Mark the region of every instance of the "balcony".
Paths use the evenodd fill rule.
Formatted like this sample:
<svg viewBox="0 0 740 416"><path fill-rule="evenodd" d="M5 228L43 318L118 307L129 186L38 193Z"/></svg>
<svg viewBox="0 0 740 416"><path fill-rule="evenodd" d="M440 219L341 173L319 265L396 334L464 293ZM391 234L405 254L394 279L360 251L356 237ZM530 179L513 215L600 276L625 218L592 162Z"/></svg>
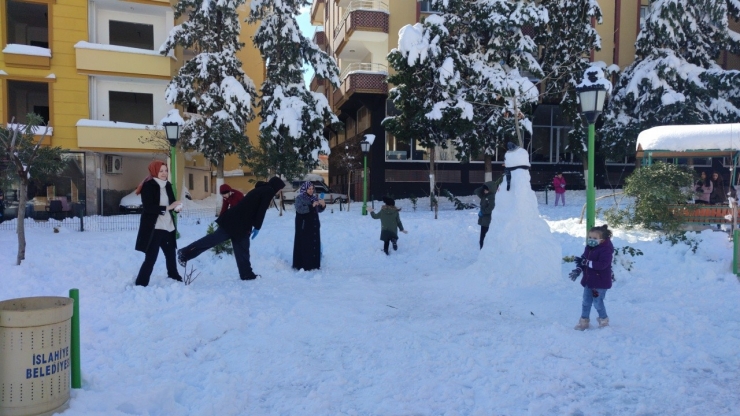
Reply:
<svg viewBox="0 0 740 416"><path fill-rule="evenodd" d="M334 106L337 108L344 104L354 93L377 94L387 95L388 91L387 80L388 73L385 65L374 63L352 63L342 70L340 76L341 86L334 91Z"/></svg>
<svg viewBox="0 0 740 416"><path fill-rule="evenodd" d="M389 24L389 10L387 2L376 0L356 0L350 2L339 24L334 30L333 34L337 57L345 59L352 57L343 55L344 50L353 51L362 48L363 42L387 42L388 38Z"/></svg>
<svg viewBox="0 0 740 416"><path fill-rule="evenodd" d="M325 20L325 12L326 0L314 0L311 6L310 13L311 11L311 24L315 26L323 25Z"/></svg>
<svg viewBox="0 0 740 416"><path fill-rule="evenodd" d="M311 79L310 86L310 90L321 94L325 94L326 89L328 82L327 80L318 78L315 74Z"/></svg>
<svg viewBox="0 0 740 416"><path fill-rule="evenodd" d="M151 130L160 130L162 127L130 123L120 123L108 121L92 120L83 119L78 121L76 125L77 129L77 139L79 148L88 149L103 149L108 150L112 149L130 151L135 151L150 152L155 151L159 148L154 143L150 142L143 143L140 139L149 139Z"/></svg>
<svg viewBox="0 0 740 416"><path fill-rule="evenodd" d="M97 44L81 41L75 44L76 56L76 65L78 72L88 74L163 79L167 80L171 79L171 58L150 50L102 44Z"/></svg>
<svg viewBox="0 0 740 416"><path fill-rule="evenodd" d="M328 45L326 34L323 28L319 28L314 34L313 38L313 42L322 50L327 51Z"/></svg>

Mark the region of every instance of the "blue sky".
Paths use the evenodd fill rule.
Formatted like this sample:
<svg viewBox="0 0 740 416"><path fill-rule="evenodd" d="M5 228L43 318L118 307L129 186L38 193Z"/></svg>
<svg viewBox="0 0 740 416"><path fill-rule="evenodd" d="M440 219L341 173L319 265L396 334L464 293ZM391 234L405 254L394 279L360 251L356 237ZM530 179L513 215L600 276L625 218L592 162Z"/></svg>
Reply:
<svg viewBox="0 0 740 416"><path fill-rule="evenodd" d="M301 11L302 13L297 16L297 21L300 29L304 35L311 39L312 39L316 29L316 27L312 26L310 22L310 7L304 7ZM313 70L308 67L304 67L304 78L307 84L309 83L313 75Z"/></svg>

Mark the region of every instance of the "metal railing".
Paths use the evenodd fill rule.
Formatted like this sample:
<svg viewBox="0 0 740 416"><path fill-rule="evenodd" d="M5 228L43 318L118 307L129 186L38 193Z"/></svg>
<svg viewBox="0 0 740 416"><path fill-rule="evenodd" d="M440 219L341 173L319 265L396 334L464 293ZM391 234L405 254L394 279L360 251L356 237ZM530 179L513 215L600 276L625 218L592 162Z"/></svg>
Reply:
<svg viewBox="0 0 740 416"><path fill-rule="evenodd" d="M118 215L102 216L98 215L79 217L70 217L59 219L50 218L45 220L37 220L29 218L24 219L24 228L29 229L52 229L72 231L98 231L105 232L128 231L135 231L139 229L140 221L140 214L124 214ZM189 209L185 208L178 216L178 225L191 225L214 221L218 212L217 208L201 208ZM14 218L0 223L0 231L16 231L18 219Z"/></svg>
<svg viewBox="0 0 740 416"><path fill-rule="evenodd" d="M339 26L335 29L333 34L335 38L343 31L347 23L346 23L349 16L353 11L360 10L376 11L389 13L389 8L387 2L378 0L355 0L350 2L343 15Z"/></svg>
<svg viewBox="0 0 740 416"><path fill-rule="evenodd" d="M387 66L382 64L376 63L367 63L355 62L348 65L341 71L340 76L340 81L343 82L347 76L353 73L359 72L368 73L377 73L381 74L388 75Z"/></svg>

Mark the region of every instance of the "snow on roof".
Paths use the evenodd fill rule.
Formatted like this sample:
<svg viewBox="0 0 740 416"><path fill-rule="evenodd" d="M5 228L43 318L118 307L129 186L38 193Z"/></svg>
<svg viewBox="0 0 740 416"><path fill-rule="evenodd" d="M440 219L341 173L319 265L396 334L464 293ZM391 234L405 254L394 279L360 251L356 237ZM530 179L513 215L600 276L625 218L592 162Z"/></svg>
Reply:
<svg viewBox="0 0 740 416"><path fill-rule="evenodd" d="M640 133L637 140L637 148L646 151L653 150L674 151L719 150L740 150L740 122L730 124L696 125L674 125L654 127Z"/></svg>
<svg viewBox="0 0 740 416"><path fill-rule="evenodd" d="M105 44L92 43L84 41L78 41L74 46L75 48L80 49L87 49L100 50L120 52L127 53L142 54L147 55L162 56L158 51L129 47Z"/></svg>
<svg viewBox="0 0 740 416"><path fill-rule="evenodd" d="M0 70L0 75L8 75L7 72L3 71L5 70Z"/></svg>
<svg viewBox="0 0 740 416"><path fill-rule="evenodd" d="M49 127L45 126L34 126L33 131L33 135L43 135L45 132L47 136L53 136L53 127ZM8 123L7 126L8 129L21 130L25 129L26 125L14 123Z"/></svg>
<svg viewBox="0 0 740 416"><path fill-rule="evenodd" d="M51 57L51 53L50 49L35 46L15 44L7 44L7 46L3 49L3 53L17 54L26 55L36 56Z"/></svg>

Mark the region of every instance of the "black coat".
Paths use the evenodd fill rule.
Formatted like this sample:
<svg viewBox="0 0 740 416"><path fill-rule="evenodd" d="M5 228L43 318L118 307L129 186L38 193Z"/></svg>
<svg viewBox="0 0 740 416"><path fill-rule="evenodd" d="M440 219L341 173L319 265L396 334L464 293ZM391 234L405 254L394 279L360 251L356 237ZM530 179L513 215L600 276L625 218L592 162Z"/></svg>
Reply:
<svg viewBox="0 0 740 416"><path fill-rule="evenodd" d="M310 198L300 195L295 199L296 209L294 246L292 267L298 270L302 269L306 271L320 269L321 251L320 224L319 213L326 209L320 205L316 207L312 206Z"/></svg>
<svg viewBox="0 0 740 416"><path fill-rule="evenodd" d="M274 198L277 192L284 187L284 183L278 177L273 177L266 185L258 187L248 192L240 202L235 206L229 209L219 216L216 222L229 236L233 241L238 241L244 238L251 232L252 228L261 229L266 212L269 207L270 203Z"/></svg>
<svg viewBox="0 0 740 416"><path fill-rule="evenodd" d="M141 195L143 210L140 219L140 224L135 247L136 251L146 252L153 236L157 219L163 212L172 216L174 221L174 213L166 210L167 206L160 206L160 196L161 188L153 178L142 185ZM165 188L169 201L168 205L174 203L176 199L170 182L166 182Z"/></svg>

